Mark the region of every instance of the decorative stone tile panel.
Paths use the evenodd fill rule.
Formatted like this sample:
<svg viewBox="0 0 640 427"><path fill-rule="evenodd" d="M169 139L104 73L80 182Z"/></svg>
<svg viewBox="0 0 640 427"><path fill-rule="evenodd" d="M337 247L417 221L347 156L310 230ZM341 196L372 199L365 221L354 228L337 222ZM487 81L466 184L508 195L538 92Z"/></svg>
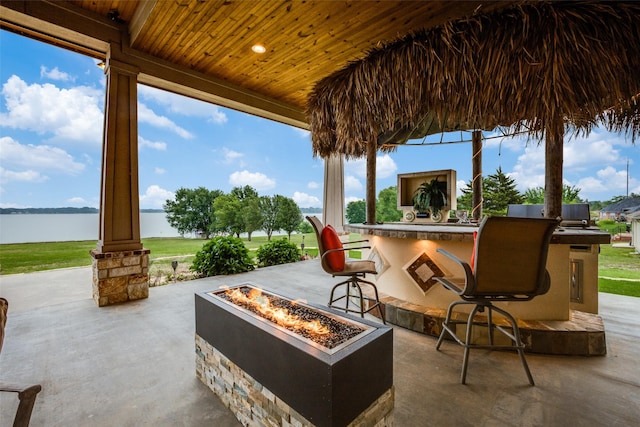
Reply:
<svg viewBox="0 0 640 427"><path fill-rule="evenodd" d="M600 315L572 310L570 321L535 321L517 320L522 342L525 344L525 352L532 353L563 355L602 356L607 353L604 323ZM386 322L431 336L438 337L442 330L442 324L446 316L446 310L423 306L411 303L381 293L379 294ZM464 340L465 325L456 325L456 334ZM466 319L464 314L454 312L453 319L462 320ZM508 326L507 322L495 316L494 321L503 326Z"/></svg>
<svg viewBox="0 0 640 427"><path fill-rule="evenodd" d="M440 268L429 256L426 252L423 252L407 264L404 268L405 272L407 273L424 294L432 287L438 283L435 279L435 277L441 277L445 275Z"/></svg>
<svg viewBox="0 0 640 427"><path fill-rule="evenodd" d="M195 333L196 376L215 393L225 406L229 408L244 426L259 427L265 426L282 427L288 426L295 427L313 427L313 424L280 399L227 358L199 335ZM382 394L382 395L350 423L347 427L371 426L376 427L393 427L394 387Z"/></svg>

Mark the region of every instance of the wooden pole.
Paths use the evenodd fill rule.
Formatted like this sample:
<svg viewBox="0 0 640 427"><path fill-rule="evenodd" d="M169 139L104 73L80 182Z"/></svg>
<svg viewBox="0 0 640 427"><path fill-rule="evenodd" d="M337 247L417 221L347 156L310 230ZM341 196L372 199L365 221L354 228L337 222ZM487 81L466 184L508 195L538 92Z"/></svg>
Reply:
<svg viewBox="0 0 640 427"><path fill-rule="evenodd" d="M376 224L376 166L377 146L377 142L374 140L368 143L367 148L366 171L366 224Z"/></svg>
<svg viewBox="0 0 640 427"><path fill-rule="evenodd" d="M545 155L545 193L544 216L548 218L556 218L562 216L563 162L563 147L564 125L562 117L558 116L546 127Z"/></svg>
<svg viewBox="0 0 640 427"><path fill-rule="evenodd" d="M477 221L481 220L482 216L482 202L483 198L482 189L482 131L478 130L474 130L472 134L472 177L473 175L472 184L472 209L470 218Z"/></svg>

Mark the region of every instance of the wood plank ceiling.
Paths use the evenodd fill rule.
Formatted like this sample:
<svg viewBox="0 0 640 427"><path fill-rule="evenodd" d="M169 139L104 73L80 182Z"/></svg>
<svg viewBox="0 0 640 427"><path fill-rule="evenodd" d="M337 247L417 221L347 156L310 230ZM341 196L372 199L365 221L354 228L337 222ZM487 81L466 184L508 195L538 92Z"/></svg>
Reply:
<svg viewBox="0 0 640 427"><path fill-rule="evenodd" d="M222 80L292 106L300 111L306 110L307 96L317 81L343 67L350 61L361 58L379 42L392 40L414 30L430 27L471 14L479 8L485 11L499 8L510 2L478 1L358 1L200 0L147 1L117 0L104 1L88 0L70 1L83 9L121 22L128 27L131 47L152 56ZM251 46L261 44L267 48L264 54L252 53Z"/></svg>

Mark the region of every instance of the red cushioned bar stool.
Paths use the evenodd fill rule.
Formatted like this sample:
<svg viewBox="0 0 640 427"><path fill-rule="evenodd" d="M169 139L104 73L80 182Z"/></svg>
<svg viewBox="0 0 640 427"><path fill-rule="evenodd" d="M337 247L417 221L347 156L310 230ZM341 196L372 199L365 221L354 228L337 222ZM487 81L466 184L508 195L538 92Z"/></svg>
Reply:
<svg viewBox="0 0 640 427"><path fill-rule="evenodd" d="M372 282L365 280L366 274L377 274L374 261L364 260L346 261L346 251L354 249L363 249L370 248L370 246L354 246L344 247L336 231L331 225L323 226L322 222L315 216L306 216L313 227L317 237L319 253L323 269L334 277L348 277L347 279L337 284L332 288L328 305L329 307L353 313L359 313L361 317L373 310L377 310L380 318L385 325L386 323L379 299L377 287ZM362 285L372 287L374 297L363 294ZM360 240L346 243L347 246L356 243L369 242L366 240ZM345 292L336 294L336 290L345 286Z"/></svg>

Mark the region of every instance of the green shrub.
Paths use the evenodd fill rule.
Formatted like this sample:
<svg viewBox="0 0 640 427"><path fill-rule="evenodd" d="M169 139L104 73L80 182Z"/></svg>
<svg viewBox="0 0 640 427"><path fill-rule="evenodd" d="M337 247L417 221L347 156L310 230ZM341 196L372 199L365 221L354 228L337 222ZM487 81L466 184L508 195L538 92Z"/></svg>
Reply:
<svg viewBox="0 0 640 427"><path fill-rule="evenodd" d="M299 261L301 257L300 251L296 245L283 238L283 239L271 241L259 247L256 253L256 257L258 261L258 265L261 267L271 266Z"/></svg>
<svg viewBox="0 0 640 427"><path fill-rule="evenodd" d="M249 255L248 250L241 239L228 236L222 237L215 237L205 244L200 251L198 251L192 264L190 270L197 272L201 277L207 277L217 275L224 275L240 273L250 271L255 268Z"/></svg>

